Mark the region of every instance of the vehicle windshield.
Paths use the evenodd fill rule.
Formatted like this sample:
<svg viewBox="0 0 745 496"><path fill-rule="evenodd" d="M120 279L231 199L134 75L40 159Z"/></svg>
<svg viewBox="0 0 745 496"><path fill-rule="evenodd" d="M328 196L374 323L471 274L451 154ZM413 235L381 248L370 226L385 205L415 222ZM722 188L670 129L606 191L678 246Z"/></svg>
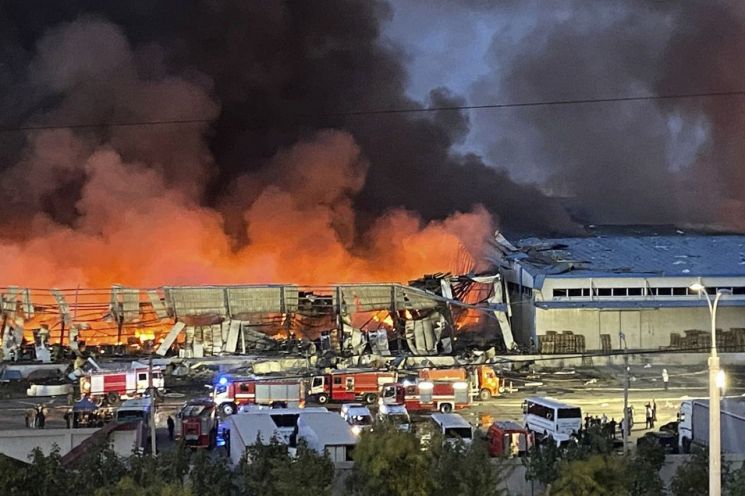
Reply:
<svg viewBox="0 0 745 496"><path fill-rule="evenodd" d="M370 425L374 422L372 422L372 417L367 415L353 415L351 416L350 417L350 422L354 425Z"/></svg>
<svg viewBox="0 0 745 496"><path fill-rule="evenodd" d="M472 439L472 430L467 427L459 427L457 428L446 428L444 434L445 434L445 438L450 439Z"/></svg>
<svg viewBox="0 0 745 496"><path fill-rule="evenodd" d="M395 396L395 387L386 387L385 389L384 387L383 396L385 398L390 398Z"/></svg>
<svg viewBox="0 0 745 496"><path fill-rule="evenodd" d="M144 411L140 410L127 410L123 411L117 411L117 421L133 421L140 420L144 419Z"/></svg>
<svg viewBox="0 0 745 496"><path fill-rule="evenodd" d="M386 416L387 420L397 425L410 423L410 419L409 419L408 415L400 413L396 413L394 414L390 414Z"/></svg>

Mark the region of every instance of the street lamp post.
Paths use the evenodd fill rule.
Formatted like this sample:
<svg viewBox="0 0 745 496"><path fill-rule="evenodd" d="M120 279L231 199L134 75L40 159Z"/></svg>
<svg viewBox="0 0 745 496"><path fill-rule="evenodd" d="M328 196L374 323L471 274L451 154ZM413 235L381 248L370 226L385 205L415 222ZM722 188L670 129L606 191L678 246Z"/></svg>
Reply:
<svg viewBox="0 0 745 496"><path fill-rule="evenodd" d="M720 361L717 354L716 339L716 314L719 301L724 292L718 290L713 303L706 288L700 282L692 285L690 289L704 295L707 301L711 318L711 349L708 361L709 379L709 496L721 496L721 468L720 395L719 379L720 375Z"/></svg>

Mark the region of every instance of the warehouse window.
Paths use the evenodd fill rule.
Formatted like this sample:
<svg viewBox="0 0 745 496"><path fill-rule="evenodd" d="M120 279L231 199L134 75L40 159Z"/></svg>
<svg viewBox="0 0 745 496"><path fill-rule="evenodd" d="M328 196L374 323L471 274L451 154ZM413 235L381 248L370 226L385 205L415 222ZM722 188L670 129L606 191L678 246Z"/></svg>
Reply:
<svg viewBox="0 0 745 496"><path fill-rule="evenodd" d="M627 288L612 288L612 295L615 296L627 296Z"/></svg>
<svg viewBox="0 0 745 496"><path fill-rule="evenodd" d="M567 295L567 289L553 289L553 296L554 298L559 297L566 297Z"/></svg>
<svg viewBox="0 0 745 496"><path fill-rule="evenodd" d="M732 289L732 293L735 295L745 295L745 287L733 287Z"/></svg>
<svg viewBox="0 0 745 496"><path fill-rule="evenodd" d="M681 287L676 287L671 289L674 296L683 296L688 294L689 288L685 287L679 288Z"/></svg>
<svg viewBox="0 0 745 496"><path fill-rule="evenodd" d="M596 291L596 295L599 296L612 296L612 289L610 288L597 288Z"/></svg>

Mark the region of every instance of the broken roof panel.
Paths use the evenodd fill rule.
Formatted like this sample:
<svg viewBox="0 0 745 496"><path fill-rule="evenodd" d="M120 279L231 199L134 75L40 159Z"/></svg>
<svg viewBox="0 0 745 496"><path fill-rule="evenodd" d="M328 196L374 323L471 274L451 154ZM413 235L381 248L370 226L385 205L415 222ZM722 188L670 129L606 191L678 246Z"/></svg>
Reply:
<svg viewBox="0 0 745 496"><path fill-rule="evenodd" d="M516 262L534 276L542 275L548 277L559 274L563 277L617 277L621 276L662 277L689 276L745 276L745 236L735 235L666 235L662 236L601 236L551 239L529 238L517 241L519 252L508 254L505 258Z"/></svg>

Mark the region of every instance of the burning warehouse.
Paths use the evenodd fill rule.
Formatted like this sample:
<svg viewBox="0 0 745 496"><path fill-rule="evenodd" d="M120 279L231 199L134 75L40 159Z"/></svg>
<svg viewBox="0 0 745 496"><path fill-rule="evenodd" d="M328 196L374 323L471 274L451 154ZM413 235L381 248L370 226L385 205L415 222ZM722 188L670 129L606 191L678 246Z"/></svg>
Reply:
<svg viewBox="0 0 745 496"><path fill-rule="evenodd" d="M81 342L90 345L128 346L136 351L143 345L157 346L157 352L162 355L174 348L182 357L201 357L206 355L262 353L281 349L309 354L326 351L349 356L368 352L386 356L398 351L416 355L448 354L457 349L459 338L472 334L480 336L461 340L464 347L477 343L512 347L512 339L502 295L502 282L498 276L478 277L457 277L439 274L406 285L392 284L348 284L314 287L286 285L164 287L156 289L140 289L115 286L109 290L35 290L8 288L3 292L3 317L6 323L2 342L5 358L20 352L22 340L35 343L37 354L54 342L76 349Z"/></svg>

